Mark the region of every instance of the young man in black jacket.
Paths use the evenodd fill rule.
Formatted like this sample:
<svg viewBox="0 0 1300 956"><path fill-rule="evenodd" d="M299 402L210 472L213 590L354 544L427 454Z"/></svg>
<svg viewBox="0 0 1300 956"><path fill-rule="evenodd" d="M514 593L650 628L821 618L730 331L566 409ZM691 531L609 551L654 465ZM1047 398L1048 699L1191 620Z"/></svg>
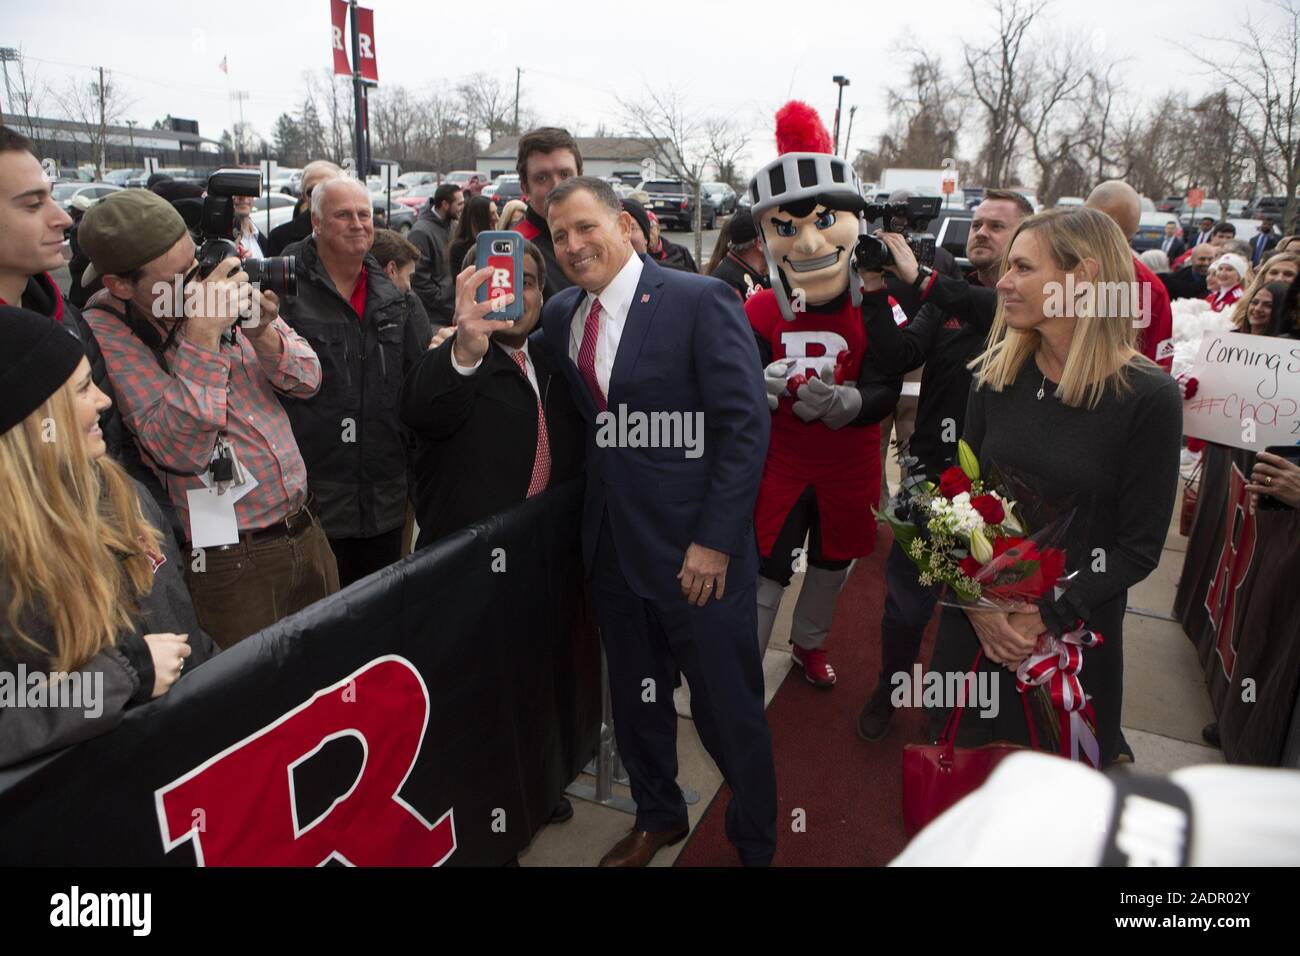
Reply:
<svg viewBox="0 0 1300 956"><path fill-rule="evenodd" d="M966 252L974 268L963 282L918 266L903 235L880 233L894 254L892 273L915 290L922 307L906 325L898 326L887 300L888 286L881 273L864 274L863 314L867 329L869 354L880 371L900 375L924 365L914 431L910 440L909 455L917 461L908 472L937 482L941 472L956 460L957 443L962 434L971 377L967 364L981 352L996 311L997 297L994 287L1000 275L1003 253L1020 221L1033 213L1030 204L1017 193L990 189L974 215ZM895 541L886 563L886 604L881 626L882 640L880 682L858 717L858 734L868 741L883 738L893 713L891 675L909 672L918 654L923 633L938 600L938 587L922 587L916 566Z"/></svg>
<svg viewBox="0 0 1300 956"><path fill-rule="evenodd" d="M353 179L332 179L320 184L312 194L313 235L299 247L298 294L282 306L281 317L314 348L322 367L321 389L310 398L281 397L306 466L308 485L318 501L321 522L337 560L340 588L400 559L407 493L407 438L396 411L403 379L426 348L407 300L368 253L373 242L372 203L366 187Z"/></svg>
<svg viewBox="0 0 1300 956"><path fill-rule="evenodd" d="M533 348L529 338L540 317L547 270L540 250L530 242L525 245L522 318L517 324L494 318L491 304L475 302L475 292L491 271L466 268L457 277L456 331L451 338L426 354L406 380L401 401L402 419L416 434L416 508L420 532L417 547L423 547L478 520L497 513L582 472L584 427L563 376L542 348Z"/></svg>

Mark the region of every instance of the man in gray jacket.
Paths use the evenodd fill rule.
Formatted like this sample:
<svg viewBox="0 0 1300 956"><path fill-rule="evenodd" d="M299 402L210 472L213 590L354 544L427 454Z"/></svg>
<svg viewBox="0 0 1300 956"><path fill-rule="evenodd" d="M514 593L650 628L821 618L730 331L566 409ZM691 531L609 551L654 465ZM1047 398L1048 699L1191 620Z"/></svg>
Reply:
<svg viewBox="0 0 1300 956"><path fill-rule="evenodd" d="M454 276L447 262L447 250L454 221L459 218L465 202L461 189L454 184L444 183L439 187L421 212L407 239L419 249L422 255L412 278L412 288L420 299L431 322L436 326L450 326L455 302Z"/></svg>

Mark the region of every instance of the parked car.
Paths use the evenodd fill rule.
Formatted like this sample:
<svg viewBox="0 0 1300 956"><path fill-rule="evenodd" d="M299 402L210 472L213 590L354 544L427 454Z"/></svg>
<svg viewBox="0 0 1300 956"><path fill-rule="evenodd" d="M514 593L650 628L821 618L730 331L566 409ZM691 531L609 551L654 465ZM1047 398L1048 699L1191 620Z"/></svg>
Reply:
<svg viewBox="0 0 1300 956"><path fill-rule="evenodd" d="M1251 202L1243 212L1244 216L1262 219L1267 219L1278 223L1282 221L1285 212L1286 196L1262 196Z"/></svg>
<svg viewBox="0 0 1300 956"><path fill-rule="evenodd" d="M1199 206L1194 209L1184 204L1178 215L1185 228L1195 234L1197 224L1201 218L1211 218L1217 221L1222 218L1222 205L1216 200L1205 199Z"/></svg>
<svg viewBox="0 0 1300 956"><path fill-rule="evenodd" d="M427 201L438 189L439 183L426 183L408 189L401 197L395 197L397 202L418 211L423 208Z"/></svg>
<svg viewBox="0 0 1300 956"><path fill-rule="evenodd" d="M1155 203L1157 211L1179 214L1185 198L1184 196L1167 196Z"/></svg>
<svg viewBox="0 0 1300 956"><path fill-rule="evenodd" d="M381 196L386 194L387 188L387 183L382 177L369 177L366 182L367 187L372 194L376 196ZM391 198L395 200L405 193L405 189L397 185L397 181L394 180L393 187L391 191Z"/></svg>
<svg viewBox="0 0 1300 956"><path fill-rule="evenodd" d="M646 192L650 198L648 209L654 212L665 230L671 227L684 231L693 229L694 206L692 202L693 194L685 182L672 180L653 180L640 182L638 190ZM716 210L706 193L702 193L701 222L704 229L715 229Z"/></svg>
<svg viewBox="0 0 1300 956"><path fill-rule="evenodd" d="M503 174L496 179L494 184L495 188L491 196L498 212L510 201L524 198L518 174Z"/></svg>
<svg viewBox="0 0 1300 956"><path fill-rule="evenodd" d="M738 198L736 192L729 184L722 182L709 182L702 184L702 190L708 197L715 208L717 215L725 216L734 213Z"/></svg>
<svg viewBox="0 0 1300 956"><path fill-rule="evenodd" d="M487 174L475 171L459 170L448 173L444 180L458 186L466 193L467 197L479 195L488 184L490 180Z"/></svg>
<svg viewBox="0 0 1300 956"><path fill-rule="evenodd" d="M65 211L69 209L72 201L77 195L84 195L92 201L97 201L114 192L121 191L122 187L107 183L60 182L52 185L53 198Z"/></svg>
<svg viewBox="0 0 1300 956"><path fill-rule="evenodd" d="M270 183L270 191L291 196L298 196L298 190L295 185L300 186L302 175L302 169L286 168L278 168Z"/></svg>
<svg viewBox="0 0 1300 956"><path fill-rule="evenodd" d="M983 200L985 193L985 187L981 186L968 186L962 188L963 200L968 208L973 208L979 205Z"/></svg>
<svg viewBox="0 0 1300 956"><path fill-rule="evenodd" d="M1258 236L1260 223L1269 222L1275 236L1280 223L1262 218L1237 218L1225 220L1236 229L1236 238L1250 243Z"/></svg>
<svg viewBox="0 0 1300 956"><path fill-rule="evenodd" d="M94 181L94 174L92 170L83 169L72 167L62 167L58 173L57 181L68 182L79 182L86 183Z"/></svg>
<svg viewBox="0 0 1300 956"><path fill-rule="evenodd" d="M1056 199L1055 208L1073 208L1082 207L1085 202L1085 198L1074 196L1063 196Z"/></svg>
<svg viewBox="0 0 1300 956"><path fill-rule="evenodd" d="M416 221L418 210L414 209L395 200L385 209L384 195L380 194L375 197L374 204L374 225L378 228L387 228L395 231L404 237L409 233Z"/></svg>
<svg viewBox="0 0 1300 956"><path fill-rule="evenodd" d="M1165 226L1168 222L1178 223L1177 217L1174 213L1157 211L1153 209L1141 212L1138 231L1130 240L1131 247L1139 253L1154 248L1159 248L1163 242Z"/></svg>
<svg viewBox="0 0 1300 956"><path fill-rule="evenodd" d="M279 192L264 193L264 194L254 199L253 204L254 210L265 211L269 205L272 210L285 207L292 208L296 206L298 200L291 195Z"/></svg>
<svg viewBox="0 0 1300 956"><path fill-rule="evenodd" d="M111 170L104 175L103 181L110 184L122 187L126 187L129 180L142 174L144 170L127 168L121 169Z"/></svg>
<svg viewBox="0 0 1300 956"><path fill-rule="evenodd" d="M410 171L400 175L395 182L404 188L408 189L430 183L437 183L439 180L439 174L431 171Z"/></svg>

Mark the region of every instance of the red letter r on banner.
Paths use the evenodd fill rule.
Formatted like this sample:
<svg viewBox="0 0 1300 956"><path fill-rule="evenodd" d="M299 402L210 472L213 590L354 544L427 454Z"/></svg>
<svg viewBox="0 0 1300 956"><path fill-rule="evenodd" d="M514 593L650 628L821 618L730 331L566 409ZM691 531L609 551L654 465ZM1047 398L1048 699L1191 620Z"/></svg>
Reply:
<svg viewBox="0 0 1300 956"><path fill-rule="evenodd" d="M192 839L198 864L221 866L312 866L335 860L351 865L432 866L445 862L457 847L452 809L432 824L398 795L418 756L429 716L428 692L420 675L406 659L391 654L374 660L259 731L226 749L154 793L166 851ZM364 755L361 771L350 788L314 821L298 821L293 790L293 768L331 739L352 735L360 741Z"/></svg>

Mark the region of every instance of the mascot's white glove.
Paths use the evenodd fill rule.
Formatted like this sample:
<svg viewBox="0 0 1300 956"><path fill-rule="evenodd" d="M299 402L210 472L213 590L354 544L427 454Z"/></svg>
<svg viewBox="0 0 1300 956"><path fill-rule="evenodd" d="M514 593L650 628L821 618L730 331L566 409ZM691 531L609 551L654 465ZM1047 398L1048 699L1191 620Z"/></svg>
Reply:
<svg viewBox="0 0 1300 956"><path fill-rule="evenodd" d="M787 384L787 376L790 368L796 360L792 359L783 359L772 362L764 369L764 378L769 408L772 412L777 409L781 397L786 394Z"/></svg>
<svg viewBox="0 0 1300 956"><path fill-rule="evenodd" d="M819 377L810 378L807 383L798 389L793 411L802 421L809 422L820 419L829 429L838 429L846 425L858 415L862 402L861 393L852 385L835 385L834 380L834 369L824 368Z"/></svg>

